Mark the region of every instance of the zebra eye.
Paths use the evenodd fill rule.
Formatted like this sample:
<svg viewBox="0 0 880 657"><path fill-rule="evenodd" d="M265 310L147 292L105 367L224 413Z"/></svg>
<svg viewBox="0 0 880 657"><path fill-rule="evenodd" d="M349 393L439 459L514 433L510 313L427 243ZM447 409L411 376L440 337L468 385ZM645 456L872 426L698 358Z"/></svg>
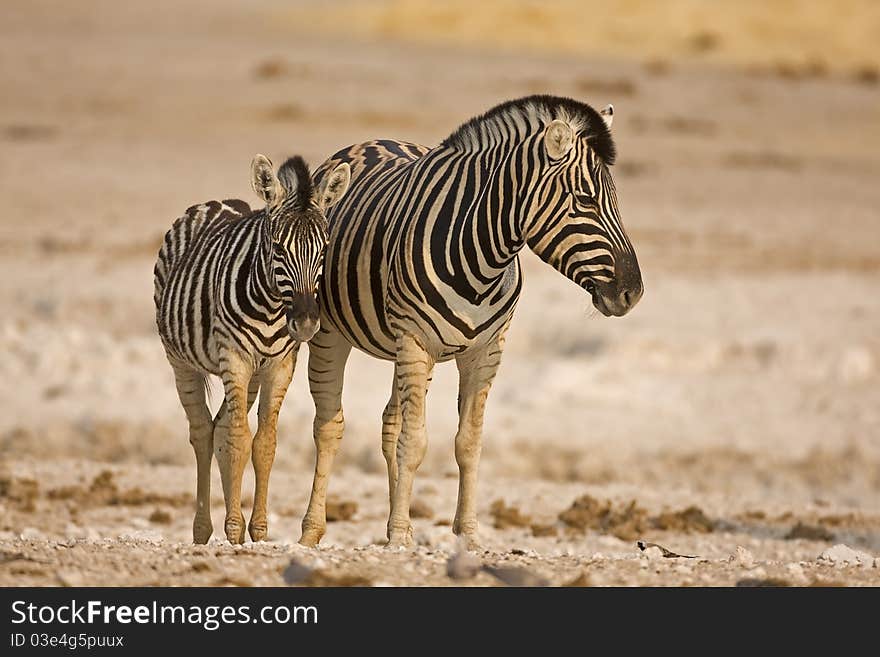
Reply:
<svg viewBox="0 0 880 657"><path fill-rule="evenodd" d="M574 192L574 196L577 202L583 205L588 205L594 203L595 199L591 194L579 190Z"/></svg>

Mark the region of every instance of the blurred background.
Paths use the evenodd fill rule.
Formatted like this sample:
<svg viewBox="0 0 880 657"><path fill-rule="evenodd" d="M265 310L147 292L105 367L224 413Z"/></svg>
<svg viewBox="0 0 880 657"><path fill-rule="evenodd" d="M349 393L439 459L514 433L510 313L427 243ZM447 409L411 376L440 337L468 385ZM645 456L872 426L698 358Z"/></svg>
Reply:
<svg viewBox="0 0 880 657"><path fill-rule="evenodd" d="M564 94L598 107L614 102L618 163L613 169L624 219L641 262L647 292L638 307L624 319L605 319L592 311L589 297L528 253L524 254L525 289L487 412L482 477L484 504L499 496L529 498L531 482L571 483L607 494L631 494L648 504L697 500L722 516L748 509L830 508L878 515L880 502L880 5L872 0L704 2L698 0L640 1L326 2L156 0L150 3L5 1L0 9L0 195L0 306L0 458L5 469L57 481L106 462L189 493L196 473L183 415L154 325L152 268L163 234L187 206L210 199L238 197L256 205L249 183L249 162L258 151L278 161L299 152L315 167L341 146L383 136L435 145L462 122L502 101L534 93ZM390 388L391 366L355 353L349 364L345 394L347 430L330 493L374 486L379 510L385 470L380 448L380 415ZM293 534L309 487L314 454L304 349L282 413L271 506L294 505L286 532ZM439 365L429 399L429 450L420 476L454 489L455 369ZM183 512L178 529L185 538L190 517Z"/></svg>

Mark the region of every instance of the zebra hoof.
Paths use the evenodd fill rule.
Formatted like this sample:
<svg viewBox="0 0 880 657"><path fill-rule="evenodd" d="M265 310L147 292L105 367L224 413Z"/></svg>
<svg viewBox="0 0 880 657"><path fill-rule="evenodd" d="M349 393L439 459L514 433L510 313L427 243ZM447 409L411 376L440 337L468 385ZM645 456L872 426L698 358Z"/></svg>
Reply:
<svg viewBox="0 0 880 657"><path fill-rule="evenodd" d="M318 545L323 535L323 531L312 529L304 529L301 537L298 542L305 547L314 548Z"/></svg>
<svg viewBox="0 0 880 657"><path fill-rule="evenodd" d="M210 538L213 532L213 527L210 518L204 519L197 517L196 518L193 523L193 544L206 544Z"/></svg>
<svg viewBox="0 0 880 657"><path fill-rule="evenodd" d="M413 547L413 534L412 527L410 526L405 529L392 529L389 533L389 537L385 547L391 549L400 549Z"/></svg>
<svg viewBox="0 0 880 657"><path fill-rule="evenodd" d="M245 539L245 528L242 518L231 518L226 520L225 525L225 532L228 541L233 544L243 544Z"/></svg>
<svg viewBox="0 0 880 657"><path fill-rule="evenodd" d="M267 523L252 523L248 527L248 531L253 542L257 542L265 540L268 532Z"/></svg>

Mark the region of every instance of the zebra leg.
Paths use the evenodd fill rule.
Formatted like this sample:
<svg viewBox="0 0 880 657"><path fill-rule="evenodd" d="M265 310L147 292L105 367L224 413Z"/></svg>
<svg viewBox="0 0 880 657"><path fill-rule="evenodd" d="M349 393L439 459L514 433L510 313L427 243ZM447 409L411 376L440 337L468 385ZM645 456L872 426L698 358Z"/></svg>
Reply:
<svg viewBox="0 0 880 657"><path fill-rule="evenodd" d="M409 513L414 476L424 456L427 446L427 438L425 426L425 402L429 380L433 367L433 360L414 337L405 334L398 339L397 347L396 370L402 427L397 444L397 480L391 500L391 509L388 525L388 547L406 547L412 544L412 531Z"/></svg>
<svg viewBox="0 0 880 657"><path fill-rule="evenodd" d="M391 396L383 412L382 419L382 450L387 466L389 486L389 505L393 504L394 493L398 477L398 472L396 455L398 440L401 428L401 417L397 384L397 368L395 367L394 377Z"/></svg>
<svg viewBox="0 0 880 657"><path fill-rule="evenodd" d="M383 423L382 430L382 450L386 461L389 481L389 504L393 503L394 491L398 480L397 457L397 446L402 423L397 385L397 369L395 365L391 397L384 410L382 418ZM428 376L428 388L433 376L433 367Z"/></svg>
<svg viewBox="0 0 880 657"><path fill-rule="evenodd" d="M195 453L197 468L196 512L193 523L193 542L197 544L206 544L213 531L210 497L211 480L210 473L213 445L213 423L205 398L205 380L202 374L189 366L172 363L178 394L189 423L189 439Z"/></svg>
<svg viewBox="0 0 880 657"><path fill-rule="evenodd" d="M220 448L225 445L229 434L229 418L227 410L228 407L225 398L214 419L213 443L218 459L218 466L220 463ZM258 377L252 377L248 387L247 410L249 412L256 398L260 383ZM244 543L244 520L242 516L241 523L241 528L240 542ZM220 464L221 476L221 480L223 475L223 466Z"/></svg>
<svg viewBox="0 0 880 657"><path fill-rule="evenodd" d="M313 428L313 434L317 452L313 485L307 510L302 522L302 533L299 543L309 547L316 546L326 531L326 497L329 477L335 456L344 431L344 418L342 406L342 393L345 367L351 348L350 343L337 331L323 326L309 343L309 384L316 411Z"/></svg>
<svg viewBox="0 0 880 657"><path fill-rule="evenodd" d="M459 372L459 426L455 441L455 455L459 468L459 486L457 506L452 532L465 538L468 549L478 548L477 533L476 495L478 467L480 458L482 430L485 407L489 391L500 363L504 340L503 332L485 348L472 353L468 352L457 357L456 361Z"/></svg>
<svg viewBox="0 0 880 657"><path fill-rule="evenodd" d="M298 344L289 355L273 364L263 373L260 382L260 398L258 414L258 427L252 444L252 458L255 475L255 489L253 509L248 528L252 540L256 542L265 539L267 532L267 502L269 477L275 454L277 439L277 421L279 412L294 371Z"/></svg>
<svg viewBox="0 0 880 657"><path fill-rule="evenodd" d="M223 484L226 512L224 527L227 538L231 543L243 543L245 530L244 518L241 512L241 484L244 467L250 457L251 439L247 416L252 388L255 394L260 382L253 375L252 366L232 352L227 351L221 359L223 367L222 377L225 393L224 407L218 414L219 418L218 429L224 440L215 440L215 449Z"/></svg>

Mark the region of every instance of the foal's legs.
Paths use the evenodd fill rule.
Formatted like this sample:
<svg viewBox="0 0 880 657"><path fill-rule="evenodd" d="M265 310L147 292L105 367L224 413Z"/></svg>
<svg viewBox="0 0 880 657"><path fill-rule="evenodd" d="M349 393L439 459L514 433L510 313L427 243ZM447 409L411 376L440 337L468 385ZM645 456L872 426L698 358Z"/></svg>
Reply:
<svg viewBox="0 0 880 657"><path fill-rule="evenodd" d="M314 439L317 451L313 485L307 510L302 522L302 534L299 543L311 547L316 546L326 531L326 500L328 481L334 458L343 435L344 423L342 404L342 391L345 365L351 349L350 343L338 332L323 325L309 343L309 384L316 411L313 428Z"/></svg>
<svg viewBox="0 0 880 657"><path fill-rule="evenodd" d="M193 542L197 544L206 544L213 531L210 498L212 453L213 447L213 422L206 402L205 379L204 375L189 366L172 362L177 391L189 423L189 439L195 453L197 465L197 487L196 496L197 506L193 524Z"/></svg>
<svg viewBox="0 0 880 657"><path fill-rule="evenodd" d="M252 458L255 475L255 489L253 509L248 529L252 540L256 542L265 539L267 532L267 504L269 476L274 459L277 441L277 421L279 412L294 371L298 344L288 356L269 365L260 378L260 399L258 413L258 427L252 444Z"/></svg>
<svg viewBox="0 0 880 657"><path fill-rule="evenodd" d="M225 440L215 440L215 450L220 470L226 507L226 516L224 526L227 539L232 543L243 543L245 528L244 519L241 512L241 485L243 472L250 455L252 440L247 418L247 413L259 386L259 381L254 377L253 366L232 350L225 350L221 357L222 378L225 394L225 402L218 413L217 432L225 436Z"/></svg>

